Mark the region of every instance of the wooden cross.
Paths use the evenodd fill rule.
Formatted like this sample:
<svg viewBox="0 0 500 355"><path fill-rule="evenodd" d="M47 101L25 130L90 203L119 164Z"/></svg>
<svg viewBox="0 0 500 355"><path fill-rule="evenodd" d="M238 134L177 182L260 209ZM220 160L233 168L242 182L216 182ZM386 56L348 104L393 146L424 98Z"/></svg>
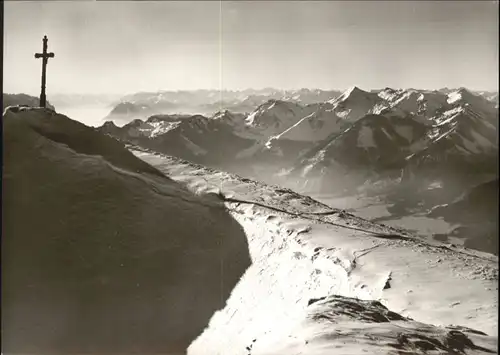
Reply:
<svg viewBox="0 0 500 355"><path fill-rule="evenodd" d="M54 53L50 52L51 53L47 53L47 44L48 40L46 34L43 38L43 52L41 53L35 53L35 58L42 58L42 69L41 86L40 103L40 107L46 107L46 95L45 91L46 81L46 68L48 60L48 58L54 58Z"/></svg>

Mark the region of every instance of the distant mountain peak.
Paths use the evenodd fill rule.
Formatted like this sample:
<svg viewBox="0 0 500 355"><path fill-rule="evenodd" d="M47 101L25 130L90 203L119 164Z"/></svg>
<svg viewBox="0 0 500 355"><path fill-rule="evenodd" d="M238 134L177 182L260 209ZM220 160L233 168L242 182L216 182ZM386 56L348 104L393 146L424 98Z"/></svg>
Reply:
<svg viewBox="0 0 500 355"><path fill-rule="evenodd" d="M105 121L103 125L103 127L117 127L113 121L107 120L109 121Z"/></svg>
<svg viewBox="0 0 500 355"><path fill-rule="evenodd" d="M389 87L385 87L385 88L381 90L381 91L394 93L398 91L399 90Z"/></svg>
<svg viewBox="0 0 500 355"><path fill-rule="evenodd" d="M275 107L280 108L290 109L292 107L298 107L299 105L293 102L279 99L274 99L274 98L268 100L262 104L258 106L256 110L254 111L260 111L269 110L275 108Z"/></svg>
<svg viewBox="0 0 500 355"><path fill-rule="evenodd" d="M368 92L361 89L357 86L353 86L349 88L344 92L344 95L349 96L359 94L369 93Z"/></svg>
<svg viewBox="0 0 500 355"><path fill-rule="evenodd" d="M452 104L458 101L463 100L467 101L468 100L477 98L478 96L474 94L470 91L463 87L461 87L456 90L453 91L448 94L448 103Z"/></svg>
<svg viewBox="0 0 500 355"><path fill-rule="evenodd" d="M275 98L268 100L267 103L271 104L286 105L290 104L290 102L280 99L273 99Z"/></svg>
<svg viewBox="0 0 500 355"><path fill-rule="evenodd" d="M334 99L329 101L331 103L336 103L343 102L349 100L355 100L364 99L377 96L377 94L373 93L363 90L356 86L353 86L343 92L340 96Z"/></svg>
<svg viewBox="0 0 500 355"><path fill-rule="evenodd" d="M222 110L221 110L215 113L213 117L218 117L228 115L232 115L232 114L228 109L224 109Z"/></svg>
<svg viewBox="0 0 500 355"><path fill-rule="evenodd" d="M233 113L226 109L225 109L215 113L211 118L215 120L219 120L223 121L223 120L227 121L231 121L233 120L235 116Z"/></svg>

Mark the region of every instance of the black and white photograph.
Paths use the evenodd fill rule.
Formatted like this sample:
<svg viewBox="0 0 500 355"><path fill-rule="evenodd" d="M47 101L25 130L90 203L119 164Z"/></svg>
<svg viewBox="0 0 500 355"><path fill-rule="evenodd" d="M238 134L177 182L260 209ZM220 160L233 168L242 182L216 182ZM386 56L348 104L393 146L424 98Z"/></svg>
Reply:
<svg viewBox="0 0 500 355"><path fill-rule="evenodd" d="M1 311L1 354L8 355L478 355L498 354L498 241L499 1L420 1L250 0L187 1L3 0Z"/></svg>

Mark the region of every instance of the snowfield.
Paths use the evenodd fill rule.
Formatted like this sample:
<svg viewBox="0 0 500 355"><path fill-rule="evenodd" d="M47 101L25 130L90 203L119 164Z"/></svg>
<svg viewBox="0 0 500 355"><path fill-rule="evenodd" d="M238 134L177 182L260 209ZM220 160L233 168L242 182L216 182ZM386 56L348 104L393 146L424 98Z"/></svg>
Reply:
<svg viewBox="0 0 500 355"><path fill-rule="evenodd" d="M4 113L4 209L2 283L3 353L157 353L197 355L372 354L488 354L497 353L498 257L457 246L422 240L406 232L370 222L284 188L269 185L129 145L128 152L120 142L47 109L11 108Z"/></svg>
<svg viewBox="0 0 500 355"><path fill-rule="evenodd" d="M199 194L212 193L222 199L233 216L243 226L248 238L253 263L233 291L224 310L216 313L204 333L191 345L188 354L290 354L301 351L305 354L328 354L332 351L343 354L378 353L388 354L398 349L409 354L425 354L425 346L418 343L423 341L438 354L452 353L446 339L455 334L449 325L465 326L485 332L489 337L464 331L458 337L472 337L481 348L465 347L464 353L488 353L497 347L498 257L454 246L428 242L385 226L373 224L339 210L334 210L316 201L288 190L266 185L166 156L158 155L135 149L134 154ZM357 299L377 301L398 315L395 319L362 317L357 312L346 312L348 305L368 314L388 312L376 303L362 303ZM320 303L326 313L321 321L313 321ZM312 307L309 301L322 297L328 298ZM336 313L345 315L341 322L336 323Z"/></svg>

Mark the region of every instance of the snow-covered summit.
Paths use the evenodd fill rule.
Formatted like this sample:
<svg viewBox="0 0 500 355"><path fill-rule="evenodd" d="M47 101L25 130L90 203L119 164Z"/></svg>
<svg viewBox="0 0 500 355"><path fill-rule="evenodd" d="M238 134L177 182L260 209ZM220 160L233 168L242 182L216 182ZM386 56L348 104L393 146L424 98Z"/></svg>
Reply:
<svg viewBox="0 0 500 355"><path fill-rule="evenodd" d="M341 92L334 90L330 90L326 91L317 89L307 89L303 88L303 89L296 90L286 91L282 99L286 101L294 101L304 105L325 102L334 98L338 96Z"/></svg>
<svg viewBox="0 0 500 355"><path fill-rule="evenodd" d="M381 99L377 94L377 93L365 91L355 86L353 86L345 91L342 95L328 102L335 106L335 110L338 116L350 122L353 122L367 114L370 113L373 108Z"/></svg>
<svg viewBox="0 0 500 355"><path fill-rule="evenodd" d="M314 142L322 141L334 134L340 133L340 131L357 120L370 112L380 99L378 98L377 94L365 91L355 86L353 86L337 97L321 104L311 105L307 106L308 111L302 118L282 132L273 136L267 144L270 146L282 140Z"/></svg>
<svg viewBox="0 0 500 355"><path fill-rule="evenodd" d="M389 101L398 93L398 90L388 87L386 87L378 92L377 95L383 99Z"/></svg>
<svg viewBox="0 0 500 355"><path fill-rule="evenodd" d="M216 113L211 117L212 119L232 126L237 130L241 129L241 126L244 124L245 116L244 114L230 112L229 110L224 110Z"/></svg>
<svg viewBox="0 0 500 355"><path fill-rule="evenodd" d="M290 102L272 99L261 105L246 117L245 121L246 131L238 133L258 140L264 142L272 136L280 133L287 129L297 122L308 113L309 110L305 107L294 102Z"/></svg>
<svg viewBox="0 0 500 355"><path fill-rule="evenodd" d="M127 353L134 351L144 354L160 353L166 349L177 354L185 353L186 348L204 329L215 311L223 308L231 290L250 264L248 248L244 231L219 202L208 196L195 195L125 149L124 144L51 110L10 107L3 116L4 158L3 162L2 289L2 353L66 354L73 353Z"/></svg>
<svg viewBox="0 0 500 355"><path fill-rule="evenodd" d="M347 128L324 141L324 144L317 146L309 152L308 156L297 167L308 176L312 176L325 173L329 170L333 170L338 173L340 163L345 169L362 169L372 172L398 167L406 155L411 153L411 145L417 140L424 135L426 130L424 125L414 120L408 119L402 120L396 117L368 114L358 120Z"/></svg>
<svg viewBox="0 0 500 355"><path fill-rule="evenodd" d="M316 105L314 112L304 117L281 133L271 138L271 141L278 140L305 141L313 142L323 140L332 134L340 131L343 121L342 117L339 117L335 111L334 105L327 103Z"/></svg>
<svg viewBox="0 0 500 355"><path fill-rule="evenodd" d="M261 105L251 114L245 120L247 125L257 127L268 126L271 124L267 122L271 117L276 119L274 121L284 120L288 121L288 120L296 118L299 113L303 111L303 107L298 104L281 100L271 99Z"/></svg>
<svg viewBox="0 0 500 355"><path fill-rule="evenodd" d="M407 157L407 163L403 174L407 176L417 176L416 181L425 177L429 177L453 175L457 177L468 174L472 171L478 173L494 174L497 172L498 148L497 127L491 123L489 118L480 115L469 106L458 106L453 109L447 111L435 119L436 123L428 131L425 137L414 146L414 152Z"/></svg>
<svg viewBox="0 0 500 355"><path fill-rule="evenodd" d="M348 128L362 118L369 114L382 115L393 117L407 118L409 116L418 116L431 117L440 109L446 109L446 95L442 94L425 93L414 90L398 90L387 88L377 92L367 92L356 87L352 87L337 98L321 105L316 105L312 113L305 117L283 132L273 137L271 141L285 140L319 142L336 134ZM412 126L412 121L407 124Z"/></svg>
<svg viewBox="0 0 500 355"><path fill-rule="evenodd" d="M357 101L361 101L372 100L377 97L378 94L363 90L356 86L352 86L346 90L338 97L328 101L333 104L341 102L352 101L356 102Z"/></svg>
<svg viewBox="0 0 500 355"><path fill-rule="evenodd" d="M458 100L463 101L474 100L476 96L465 88L462 87L455 91L450 92L448 95L448 103L452 104L457 102Z"/></svg>
<svg viewBox="0 0 500 355"><path fill-rule="evenodd" d="M189 118L193 116L194 115L184 114L160 114L158 115L153 115L148 118L145 122L148 123L152 123L171 122L178 121L180 120Z"/></svg>
<svg viewBox="0 0 500 355"><path fill-rule="evenodd" d="M498 104L493 101L489 100L485 97L478 94L473 93L465 88L461 88L457 90L452 92L448 96L448 103L452 104L455 107L459 106L462 107L467 107L468 110L474 111L478 114L483 116L487 119L496 124L498 123Z"/></svg>

